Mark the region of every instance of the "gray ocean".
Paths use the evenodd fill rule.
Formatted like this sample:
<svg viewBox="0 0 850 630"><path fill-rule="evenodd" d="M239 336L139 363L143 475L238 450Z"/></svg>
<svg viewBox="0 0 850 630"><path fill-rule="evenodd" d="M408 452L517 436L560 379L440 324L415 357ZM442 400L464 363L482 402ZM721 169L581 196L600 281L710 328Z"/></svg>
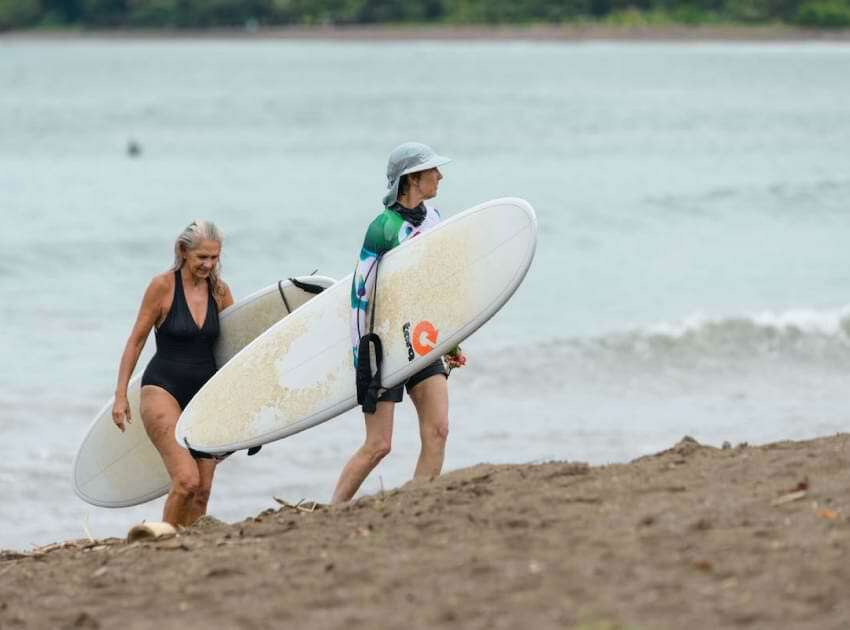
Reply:
<svg viewBox="0 0 850 630"><path fill-rule="evenodd" d="M192 218L210 218L224 229L223 272L237 299L281 278L313 271L339 278L351 273L367 224L380 209L386 154L401 141L419 140L452 157L435 203L447 216L495 196L523 196L537 209L540 229L537 256L523 285L504 309L463 345L470 363L450 378L451 424L446 470L487 462L587 461L594 464L621 462L668 447L686 434L713 445L806 438L847 431L850 425L850 45L831 44L410 42L406 43L203 40L0 40L0 516L0 547L25 548L70 538L120 536L136 521L160 519L162 500L130 509L99 509L77 499L69 483L73 456L92 419L113 392L120 355L149 279L169 266L174 238ZM276 505L272 498L328 500L341 467L362 439L362 416L355 411L265 448L257 457L233 456L218 471L209 512L227 521L239 520ZM413 407L406 401L397 411L393 451L364 484L363 494L396 487L410 478L419 449ZM130 141L142 149L137 157L127 155ZM152 355L152 338L137 369Z"/></svg>

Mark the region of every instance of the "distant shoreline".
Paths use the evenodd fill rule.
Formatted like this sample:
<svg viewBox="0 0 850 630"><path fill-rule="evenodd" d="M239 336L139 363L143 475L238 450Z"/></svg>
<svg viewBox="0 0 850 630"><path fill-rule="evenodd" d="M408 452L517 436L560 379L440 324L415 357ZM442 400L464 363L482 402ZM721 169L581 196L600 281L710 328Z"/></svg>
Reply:
<svg viewBox="0 0 850 630"><path fill-rule="evenodd" d="M321 26L261 27L254 29L206 29L202 30L146 29L135 30L41 29L0 33L0 41L25 40L49 41L60 40L175 40L179 39L220 40L279 40L380 41L387 42L408 40L433 41L485 41L575 42L621 41L626 42L802 42L818 42L833 43L850 42L850 29L838 30L803 29L780 25L755 26L715 25L709 26L659 25L624 26L586 23L565 25L491 26L426 26L422 25L356 26Z"/></svg>

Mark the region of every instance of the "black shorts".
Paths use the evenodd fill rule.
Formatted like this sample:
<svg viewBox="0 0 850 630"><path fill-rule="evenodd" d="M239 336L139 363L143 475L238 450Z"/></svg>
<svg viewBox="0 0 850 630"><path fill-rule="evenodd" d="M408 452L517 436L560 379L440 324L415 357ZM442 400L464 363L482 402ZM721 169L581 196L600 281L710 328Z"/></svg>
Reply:
<svg viewBox="0 0 850 630"><path fill-rule="evenodd" d="M392 402L397 403L402 401L405 387L409 393L412 388L429 377L440 374L448 378L448 371L443 362L442 358L440 358L413 375L405 382L387 390L379 396L378 402Z"/></svg>

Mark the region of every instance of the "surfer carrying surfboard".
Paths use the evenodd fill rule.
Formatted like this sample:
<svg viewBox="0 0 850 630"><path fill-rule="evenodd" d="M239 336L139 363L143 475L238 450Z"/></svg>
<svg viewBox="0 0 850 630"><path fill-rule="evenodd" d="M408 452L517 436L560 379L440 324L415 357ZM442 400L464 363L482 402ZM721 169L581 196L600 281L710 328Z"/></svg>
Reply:
<svg viewBox="0 0 850 630"><path fill-rule="evenodd" d="M388 191L383 200L384 210L369 226L354 274L351 292L352 314L351 322L354 358L357 365L360 339L370 331L367 315L376 283L380 256L403 242L435 226L440 220L440 213L424 201L435 198L442 175L438 168L451 160L435 153L429 146L413 141L398 146L390 153L387 167ZM364 408L366 439L344 467L336 486L332 501L338 503L350 500L371 471L390 452L393 428L394 406L403 399L403 392L406 387L416 409L420 427L421 449L414 478L439 476L442 468L448 431L448 394L447 383L448 369L465 365L465 356L458 350L445 356L447 367L441 357L409 378L406 382L382 392L373 403L374 413Z"/></svg>
<svg viewBox="0 0 850 630"><path fill-rule="evenodd" d="M159 452L172 482L163 512L163 520L173 525L189 525L205 513L217 460L210 458L196 459L175 441L174 432L181 411L217 369L213 348L220 331L218 312L234 302L229 288L220 278L221 231L211 222L199 220L191 223L178 237L174 245L175 259L172 269L153 278L145 292L139 312L121 358L112 416L117 428L124 432L126 422L132 421L127 395L128 383L151 329L155 327L157 351L149 363L142 378L140 413L147 435Z"/></svg>

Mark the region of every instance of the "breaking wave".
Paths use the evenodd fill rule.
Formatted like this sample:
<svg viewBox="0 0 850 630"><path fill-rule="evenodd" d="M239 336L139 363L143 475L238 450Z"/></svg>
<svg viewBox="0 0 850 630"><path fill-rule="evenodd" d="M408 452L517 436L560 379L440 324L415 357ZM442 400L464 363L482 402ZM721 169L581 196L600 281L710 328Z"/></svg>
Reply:
<svg viewBox="0 0 850 630"><path fill-rule="evenodd" d="M584 350L620 354L637 357L682 358L699 356L735 359L777 358L781 357L802 360L850 359L850 304L841 308L828 310L796 309L778 313L767 311L748 315L719 318L696 314L678 322L656 324L625 332L573 342Z"/></svg>
<svg viewBox="0 0 850 630"><path fill-rule="evenodd" d="M726 367L753 363L794 364L842 370L850 368L850 305L828 310L798 309L777 313L768 311L747 315L717 318L696 314L678 322L665 322L590 338L560 338L484 357L485 371L513 369L509 365L522 365L532 369L536 374L554 375L596 368L650 369L656 366L673 366L683 369L722 369Z"/></svg>

